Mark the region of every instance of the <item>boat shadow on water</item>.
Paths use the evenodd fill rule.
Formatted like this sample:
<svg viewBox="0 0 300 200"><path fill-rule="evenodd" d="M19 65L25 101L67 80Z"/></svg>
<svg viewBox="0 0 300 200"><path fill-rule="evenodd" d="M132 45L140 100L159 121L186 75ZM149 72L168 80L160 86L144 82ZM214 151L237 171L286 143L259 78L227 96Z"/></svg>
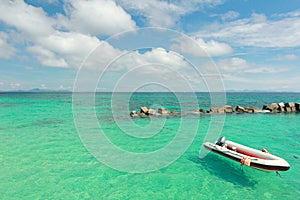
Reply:
<svg viewBox="0 0 300 200"><path fill-rule="evenodd" d="M199 164L198 166L201 170L205 170L207 171L214 176L215 176L238 186L245 187L255 188L256 184L257 186L257 181L254 180L249 177L248 177L243 168L242 168L235 163L233 163L229 160L226 160L217 156L217 155L208 154L206 157L202 158L202 159L197 156L190 156L189 159L190 160L195 163Z"/></svg>

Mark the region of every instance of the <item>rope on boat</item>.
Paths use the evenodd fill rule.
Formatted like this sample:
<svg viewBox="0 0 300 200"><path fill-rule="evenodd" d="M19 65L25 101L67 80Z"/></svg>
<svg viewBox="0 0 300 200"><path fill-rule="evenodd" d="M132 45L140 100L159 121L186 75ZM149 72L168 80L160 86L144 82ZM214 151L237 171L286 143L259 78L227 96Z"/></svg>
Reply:
<svg viewBox="0 0 300 200"><path fill-rule="evenodd" d="M245 156L240 160L242 161L240 161L242 165L245 165L250 166L251 162L251 158L250 158L246 156Z"/></svg>

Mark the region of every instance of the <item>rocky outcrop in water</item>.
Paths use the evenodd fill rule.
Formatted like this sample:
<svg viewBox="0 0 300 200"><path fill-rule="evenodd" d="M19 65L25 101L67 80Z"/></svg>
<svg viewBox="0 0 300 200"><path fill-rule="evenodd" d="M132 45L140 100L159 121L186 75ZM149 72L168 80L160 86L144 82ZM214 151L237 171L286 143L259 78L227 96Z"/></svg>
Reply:
<svg viewBox="0 0 300 200"><path fill-rule="evenodd" d="M239 106L236 106L235 111L239 113L244 113L245 112L245 108L241 106L237 105Z"/></svg>
<svg viewBox="0 0 300 200"><path fill-rule="evenodd" d="M138 117L139 115L137 111L134 110L130 112L130 116L133 117Z"/></svg>
<svg viewBox="0 0 300 200"><path fill-rule="evenodd" d="M157 113L155 109L149 108L149 110L146 106L142 106L141 108L140 106L140 112L138 112L135 110L131 111L130 114L131 117L146 117L158 115L166 115L164 116L171 115L179 115L179 112L178 112L174 110L170 112L167 108L158 108Z"/></svg>
<svg viewBox="0 0 300 200"><path fill-rule="evenodd" d="M272 113L285 113L298 112L300 111L299 107L299 103L290 102L286 103L281 102L279 103L273 103L269 105L264 105L262 109L263 110L267 110L271 112Z"/></svg>
<svg viewBox="0 0 300 200"><path fill-rule="evenodd" d="M140 108L140 113L142 113L146 115L149 115L149 111L147 107L145 106Z"/></svg>
<svg viewBox="0 0 300 200"><path fill-rule="evenodd" d="M169 113L168 109L164 108L158 108L158 113L164 115L168 115Z"/></svg>
<svg viewBox="0 0 300 200"><path fill-rule="evenodd" d="M235 113L239 114L246 113L291 113L300 112L300 101L299 103L291 102L283 103L285 102L282 102L278 103L272 103L268 105L264 105L261 110L257 107L246 107L239 105L236 106L234 110L232 106L228 105L217 107L213 107L208 110L202 109L192 111L192 113L205 114L228 114ZM143 117L147 117L150 115L161 115L168 116L170 115L177 116L181 114L175 110L170 111L166 108L158 108L157 112L153 109L149 109L145 106L144 106L140 108L140 114L136 111L131 111L130 114L131 117L136 117L138 116Z"/></svg>
<svg viewBox="0 0 300 200"><path fill-rule="evenodd" d="M295 103L295 105L296 111L300 112L300 103Z"/></svg>
<svg viewBox="0 0 300 200"><path fill-rule="evenodd" d="M149 109L148 111L149 115L156 115L156 110L152 109Z"/></svg>

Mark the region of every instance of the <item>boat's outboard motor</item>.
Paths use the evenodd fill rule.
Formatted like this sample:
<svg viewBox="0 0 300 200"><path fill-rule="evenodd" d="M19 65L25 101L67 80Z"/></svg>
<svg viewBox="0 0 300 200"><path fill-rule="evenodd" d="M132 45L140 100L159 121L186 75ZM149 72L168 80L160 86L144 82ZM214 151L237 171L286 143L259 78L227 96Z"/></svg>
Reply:
<svg viewBox="0 0 300 200"><path fill-rule="evenodd" d="M221 137L217 140L216 145L223 146L225 145L226 138L227 137L223 136Z"/></svg>

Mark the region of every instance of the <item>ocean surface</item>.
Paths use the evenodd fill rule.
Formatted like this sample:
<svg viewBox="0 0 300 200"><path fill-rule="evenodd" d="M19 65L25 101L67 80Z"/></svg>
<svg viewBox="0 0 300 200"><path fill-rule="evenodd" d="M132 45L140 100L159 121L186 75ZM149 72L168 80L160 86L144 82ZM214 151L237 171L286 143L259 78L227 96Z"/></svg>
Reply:
<svg viewBox="0 0 300 200"><path fill-rule="evenodd" d="M209 93L196 93L197 102L193 101L192 94L180 94L181 98L171 93L135 93L127 100L128 94L116 93L112 102L112 93L96 93L94 101L90 101L90 94L86 93L77 94L75 103L73 93L0 93L0 199L265 199L299 199L300 195L300 113L252 114L200 115L192 112L196 109L201 108L208 109L212 106ZM206 137L215 140L222 135L229 139L258 149L265 148L271 153L287 160L291 166L290 170L283 172L278 176L273 172L269 173L244 166L213 153L204 153L201 159L198 154ZM255 106L259 107L274 102L300 102L300 93L226 93L226 104L234 106L240 105L248 107ZM128 118L130 110L137 110L143 105L154 108L164 107L181 113L176 116L154 116L150 118ZM119 154L103 142L107 140L118 148L123 150L124 154ZM129 159L127 152L135 152L139 160ZM96 137L100 130L105 135L100 142ZM149 152L157 153L159 155L149 160ZM158 150L170 148L164 154ZM146 156L144 162L137 154ZM218 127L214 128L212 124L215 119ZM97 125L89 123L90 119L96 121ZM178 141L172 147L172 141ZM127 101L128 108L123 105Z"/></svg>

